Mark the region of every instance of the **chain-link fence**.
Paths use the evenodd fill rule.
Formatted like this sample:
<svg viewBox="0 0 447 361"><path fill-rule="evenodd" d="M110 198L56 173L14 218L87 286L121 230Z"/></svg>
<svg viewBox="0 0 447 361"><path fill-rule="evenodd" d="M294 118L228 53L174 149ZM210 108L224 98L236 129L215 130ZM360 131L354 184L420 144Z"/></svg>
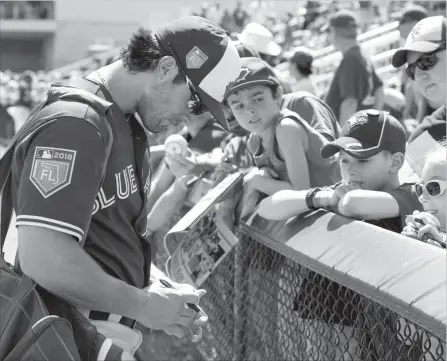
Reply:
<svg viewBox="0 0 447 361"><path fill-rule="evenodd" d="M209 323L203 334L203 340L199 343L176 339L161 332L153 332L148 340L145 353L150 360L311 360L315 361L352 360L400 360L404 361L429 360L445 360L445 334L434 334L386 307L311 270L262 244L247 232L239 231L240 241L202 286L208 292L200 303L209 316Z"/></svg>

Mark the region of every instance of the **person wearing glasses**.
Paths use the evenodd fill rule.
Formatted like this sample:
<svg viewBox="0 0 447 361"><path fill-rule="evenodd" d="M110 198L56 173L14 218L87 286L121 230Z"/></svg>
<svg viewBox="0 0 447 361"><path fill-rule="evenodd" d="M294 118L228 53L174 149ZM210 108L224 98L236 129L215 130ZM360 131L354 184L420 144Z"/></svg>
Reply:
<svg viewBox="0 0 447 361"><path fill-rule="evenodd" d="M309 211L323 208L354 219L363 220L369 223L397 233L401 233L407 215L411 215L416 210L421 211L423 206L419 203L414 184L401 184L397 173L404 163L406 148L406 135L401 123L387 112L369 109L356 113L346 121L339 138L323 147L321 151L322 158L326 158L339 153L342 181L329 187L316 188L300 191L280 191L261 201L258 212L261 217L272 220L285 220ZM295 304L300 318L306 320L321 316L321 321L309 322L308 326L317 329L307 341L306 353L316 360L334 359L357 360L361 355L356 354L358 342L355 338L356 318L361 307L359 300L349 289L333 284L325 278L319 275L307 276L314 281L301 284ZM336 304L326 306L334 313L317 314L322 311L313 310L310 294L318 294L325 289L322 299L338 300ZM323 335L339 334L331 331L342 323L342 339L327 340ZM322 353L322 344L328 347L327 355ZM329 332L319 332L323 329Z"/></svg>
<svg viewBox="0 0 447 361"><path fill-rule="evenodd" d="M203 311L199 313L184 304L198 304L206 290L196 290L191 285L170 283L175 287L167 288L158 280L163 274L151 265L150 247L146 238L147 199L151 181L146 131L157 133L179 123L185 115L203 113L208 110L222 127L229 128L221 105L226 89L239 75L241 66L237 51L224 30L203 18L188 16L165 24L154 31L142 27L135 32L124 47L119 59L81 79L76 79L67 86L55 85L49 90L45 104L32 119L39 127L28 126L21 130L21 141L17 143L12 164L12 194L18 229L18 258L23 272L37 282L47 305L60 304L61 299L76 307L98 330L127 352L130 360L142 342L141 332L133 328L137 322L150 329L158 329L179 337L201 335L201 326L207 323L207 316Z"/></svg>
<svg viewBox="0 0 447 361"><path fill-rule="evenodd" d="M406 73L409 79L414 82L414 88L418 91L431 103L438 104L439 108L429 115L424 118L421 123L414 131L408 140L411 142L424 132L428 131L431 136L437 141L442 140L446 135L446 75L446 18L443 16L434 16L423 19L416 24L408 36L404 47L397 50L393 56L392 61L393 66L397 68L407 64Z"/></svg>
<svg viewBox="0 0 447 361"><path fill-rule="evenodd" d="M422 171L421 182L416 184L416 191L423 206L424 212L415 211L411 216L406 217L406 225L403 230L402 234L442 248L446 248L446 223L447 179L446 177L447 165L446 161L447 157L445 144L433 152L429 155Z"/></svg>

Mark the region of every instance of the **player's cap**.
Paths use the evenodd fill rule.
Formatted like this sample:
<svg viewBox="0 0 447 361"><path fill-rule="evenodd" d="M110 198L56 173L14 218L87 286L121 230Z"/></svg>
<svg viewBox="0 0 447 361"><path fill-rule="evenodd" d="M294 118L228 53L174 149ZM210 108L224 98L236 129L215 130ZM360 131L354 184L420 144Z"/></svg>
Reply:
<svg viewBox="0 0 447 361"><path fill-rule="evenodd" d="M422 6L418 5L411 5L402 10L399 19L399 24L402 25L406 23L409 23L422 20L428 16L427 9Z"/></svg>
<svg viewBox="0 0 447 361"><path fill-rule="evenodd" d="M446 18L443 16L435 16L431 17L428 17L421 20L415 25L408 36L404 47L397 50L392 57L392 65L397 68L405 64L407 60L407 55L408 51L412 51L424 53L429 53L435 51L442 45L446 43Z"/></svg>
<svg viewBox="0 0 447 361"><path fill-rule="evenodd" d="M311 68L313 60L313 57L312 52L309 48L302 46L300 46L293 49L292 50L288 57L288 60L292 63L301 68Z"/></svg>
<svg viewBox="0 0 447 361"><path fill-rule="evenodd" d="M238 78L229 87L225 96L225 100L232 92L239 90L248 86L260 85L261 84L275 86L279 86L280 84L277 76L272 67L262 60L258 58L252 57L245 58L241 58L241 71Z"/></svg>
<svg viewBox="0 0 447 361"><path fill-rule="evenodd" d="M359 26L359 22L357 17L354 12L344 9L338 11L330 17L328 22L323 26L321 30L324 31L328 30L330 27L338 29L345 29L351 31L356 31Z"/></svg>
<svg viewBox="0 0 447 361"><path fill-rule="evenodd" d="M201 17L195 16L187 16L165 24L156 31L156 36L163 48L175 57L180 67L192 84L200 99L215 118L225 129L230 130L221 104L223 100L228 84L236 79L240 72L240 59L236 48L224 29Z"/></svg>
<svg viewBox="0 0 447 361"><path fill-rule="evenodd" d="M345 123L338 139L322 147L320 155L324 158L328 158L342 150L353 157L359 159L367 159L385 150L389 151L393 154L399 152L405 154L406 146L406 137L404 129L398 120L387 112L370 109L357 112L349 119Z"/></svg>
<svg viewBox="0 0 447 361"><path fill-rule="evenodd" d="M253 49L262 54L265 54L273 56L277 56L281 53L282 49L280 45L275 42L273 35L267 28L260 24L256 23L248 23L239 36L239 40Z"/></svg>

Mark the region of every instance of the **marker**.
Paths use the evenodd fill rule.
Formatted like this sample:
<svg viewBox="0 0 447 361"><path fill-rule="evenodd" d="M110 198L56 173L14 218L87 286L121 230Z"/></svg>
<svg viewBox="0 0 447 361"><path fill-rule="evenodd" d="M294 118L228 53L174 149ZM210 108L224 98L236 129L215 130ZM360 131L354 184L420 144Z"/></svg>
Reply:
<svg viewBox="0 0 447 361"><path fill-rule="evenodd" d="M197 313L201 313L201 311L197 305L196 304L188 303L186 305ZM167 288L175 289L168 281L164 279L160 279L160 283Z"/></svg>
<svg viewBox="0 0 447 361"><path fill-rule="evenodd" d="M446 248L446 244L441 241L437 239L433 236L425 233L424 238L427 238L439 244L442 248ZM407 216L409 217L415 222L421 225L425 225L425 223L421 220L412 216Z"/></svg>

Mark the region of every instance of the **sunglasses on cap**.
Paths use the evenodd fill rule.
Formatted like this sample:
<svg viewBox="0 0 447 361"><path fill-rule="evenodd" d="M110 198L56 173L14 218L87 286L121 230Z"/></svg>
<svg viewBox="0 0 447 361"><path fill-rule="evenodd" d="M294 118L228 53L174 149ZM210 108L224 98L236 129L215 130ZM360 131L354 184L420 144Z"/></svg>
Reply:
<svg viewBox="0 0 447 361"><path fill-rule="evenodd" d="M192 83L184 71L180 64L181 64L178 57L170 43L168 43L168 47L172 55L175 59L177 63L179 69L182 73L185 78L186 82L191 94L190 101L188 101L188 106L190 114L199 115L204 113L208 110L201 100L197 92L196 92Z"/></svg>
<svg viewBox="0 0 447 361"><path fill-rule="evenodd" d="M415 75L416 67L423 71L429 70L435 66L438 62L438 56L435 54L446 49L446 45L444 42L439 48L432 52L423 54L417 61L411 64L407 65L406 72L407 76L412 80L415 80Z"/></svg>
<svg viewBox="0 0 447 361"><path fill-rule="evenodd" d="M416 183L415 186L415 190L418 197L420 197L423 195L424 191L431 197L438 197L442 195L445 191L447 188L447 181L439 180L433 180L429 181L424 184L420 183Z"/></svg>

